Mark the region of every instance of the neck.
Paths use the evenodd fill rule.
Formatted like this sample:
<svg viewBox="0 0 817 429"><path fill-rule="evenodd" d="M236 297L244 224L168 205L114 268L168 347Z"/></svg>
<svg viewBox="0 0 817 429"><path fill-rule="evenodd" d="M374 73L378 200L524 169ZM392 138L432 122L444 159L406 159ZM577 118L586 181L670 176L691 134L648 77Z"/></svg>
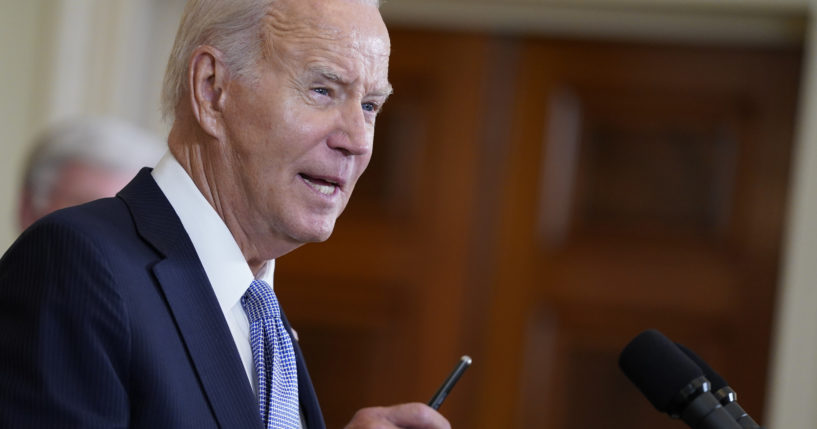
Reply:
<svg viewBox="0 0 817 429"><path fill-rule="evenodd" d="M208 135L185 129L177 120L171 130L168 140L168 145L171 153L190 177L197 188L223 221L238 245L252 273L257 275L267 260L278 258L296 248L301 244L269 237L263 226L255 227L247 222L242 221L246 212L245 206L236 189L237 179L226 173L234 169L225 168L225 163L231 162L228 155L221 149L225 144Z"/></svg>

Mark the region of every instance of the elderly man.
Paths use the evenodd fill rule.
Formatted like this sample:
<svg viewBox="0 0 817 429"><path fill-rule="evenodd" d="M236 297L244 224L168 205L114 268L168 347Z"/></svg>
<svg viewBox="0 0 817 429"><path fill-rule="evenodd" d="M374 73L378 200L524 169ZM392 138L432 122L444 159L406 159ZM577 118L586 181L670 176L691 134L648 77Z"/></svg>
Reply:
<svg viewBox="0 0 817 429"><path fill-rule="evenodd" d="M20 196L18 219L20 230L24 230L39 218L55 210L105 197L112 197L145 165L153 166L159 160L166 145L160 139L145 131L121 120L105 117L83 117L64 120L51 126L38 137L30 154L25 170L24 181Z"/></svg>
<svg viewBox="0 0 817 429"><path fill-rule="evenodd" d="M213 427L324 428L324 424L302 356L271 288L274 259L306 243L327 240L370 156L376 115L391 91L387 78L389 39L376 5L367 0L197 0L187 4L165 78L164 108L175 117L169 139L169 152L152 171L144 170L115 197L64 210L41 219L20 236L0 263L0 427ZM447 420L422 403L363 409L354 415L347 428L447 428Z"/></svg>

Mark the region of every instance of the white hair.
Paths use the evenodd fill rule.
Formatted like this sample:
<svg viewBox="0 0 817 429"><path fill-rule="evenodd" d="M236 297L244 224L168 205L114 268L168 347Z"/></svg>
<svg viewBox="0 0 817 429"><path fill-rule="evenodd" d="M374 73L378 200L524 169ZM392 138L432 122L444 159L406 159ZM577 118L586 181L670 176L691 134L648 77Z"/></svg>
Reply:
<svg viewBox="0 0 817 429"><path fill-rule="evenodd" d="M255 70L254 65L261 58L264 40L260 25L262 19L275 0L189 0L184 10L169 59L164 78L161 98L163 118L172 122L176 108L182 96L188 89L187 75L189 63L192 53L198 46L209 45L219 50L224 56L224 61L229 72L238 78L253 79ZM379 8L380 0L363 0Z"/></svg>
<svg viewBox="0 0 817 429"><path fill-rule="evenodd" d="M260 56L262 45L259 23L273 0L190 0L186 5L184 11L170 56L164 79L162 91L162 112L165 119L172 119L176 107L187 87L187 74L190 57L197 46L210 45L222 52L228 70L239 77L247 77L252 70L251 66Z"/></svg>
<svg viewBox="0 0 817 429"><path fill-rule="evenodd" d="M32 207L37 211L42 211L48 206L52 191L60 174L62 167L70 163L81 163L129 174L136 174L141 167L154 165L159 159L166 148L166 144L157 137L133 125L117 119L104 117L84 117L62 121L48 128L36 139L34 147L28 158L24 179L24 188L30 195Z"/></svg>

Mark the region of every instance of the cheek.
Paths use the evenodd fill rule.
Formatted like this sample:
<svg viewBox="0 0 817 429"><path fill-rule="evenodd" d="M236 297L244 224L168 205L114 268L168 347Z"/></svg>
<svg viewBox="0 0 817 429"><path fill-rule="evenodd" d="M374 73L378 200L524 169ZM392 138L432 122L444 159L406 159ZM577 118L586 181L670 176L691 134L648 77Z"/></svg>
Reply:
<svg viewBox="0 0 817 429"><path fill-rule="evenodd" d="M309 141L313 141L321 135L326 128L328 121L321 117L321 112L294 101L280 104L280 109L271 109L269 115L271 122L268 127L266 139L273 142L274 149L280 157L282 153L290 153L298 150L297 148L303 146Z"/></svg>
<svg viewBox="0 0 817 429"><path fill-rule="evenodd" d="M291 119L287 116L292 109L283 99L274 95L277 91L276 87L267 81L262 81L256 88L249 88L239 85L236 95L231 99L231 103L226 110L229 145L245 162L247 157L251 157L263 152L270 142L280 140L279 134L284 130L280 125Z"/></svg>
<svg viewBox="0 0 817 429"><path fill-rule="evenodd" d="M330 131L334 122L329 111L318 109L299 103L292 103L282 116L282 123L287 129L291 137L301 140L305 139L314 140L322 137Z"/></svg>

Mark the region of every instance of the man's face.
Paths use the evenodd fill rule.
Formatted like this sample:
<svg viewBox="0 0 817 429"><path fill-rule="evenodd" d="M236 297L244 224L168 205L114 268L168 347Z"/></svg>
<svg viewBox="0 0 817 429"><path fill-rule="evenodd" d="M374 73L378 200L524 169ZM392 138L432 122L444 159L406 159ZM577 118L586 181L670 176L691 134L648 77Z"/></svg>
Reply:
<svg viewBox="0 0 817 429"><path fill-rule="evenodd" d="M93 165L89 163L76 161L68 162L61 166L52 186L46 200L46 205L41 207L32 200L31 190L26 190L21 201L19 225L21 230L26 228L39 218L59 209L84 203L101 198L112 197L132 179L136 171L125 171Z"/></svg>
<svg viewBox="0 0 817 429"><path fill-rule="evenodd" d="M345 208L356 182L366 167L371 156L375 118L391 90L387 78L390 44L387 32L377 9L356 0L278 0L264 21L264 30L267 36L266 52L257 67L257 81L246 82L235 80L230 81L224 111L226 145L223 149L237 188L230 214L251 239L282 239L293 244L326 240L331 233L336 219Z"/></svg>
<svg viewBox="0 0 817 429"><path fill-rule="evenodd" d="M59 175L52 189L46 213L67 207L80 204L104 197L112 197L130 181L135 173L130 171L126 172L79 162L66 163L61 169Z"/></svg>

